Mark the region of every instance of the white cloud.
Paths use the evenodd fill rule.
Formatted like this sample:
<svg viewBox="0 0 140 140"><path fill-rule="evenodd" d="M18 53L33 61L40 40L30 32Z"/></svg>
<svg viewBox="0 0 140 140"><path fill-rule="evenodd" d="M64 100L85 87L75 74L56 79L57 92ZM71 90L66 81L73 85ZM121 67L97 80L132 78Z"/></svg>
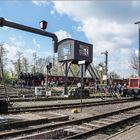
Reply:
<svg viewBox="0 0 140 140"><path fill-rule="evenodd" d="M24 51L29 54L30 55L31 55L36 52L36 51L32 49L28 49Z"/></svg>
<svg viewBox="0 0 140 140"><path fill-rule="evenodd" d="M16 40L15 36L11 36L10 38L9 36L9 40L12 42L14 42Z"/></svg>
<svg viewBox="0 0 140 140"><path fill-rule="evenodd" d="M33 44L36 44L36 39L33 39Z"/></svg>
<svg viewBox="0 0 140 140"><path fill-rule="evenodd" d="M44 54L44 56L49 56L53 57L53 55L51 51L45 51Z"/></svg>
<svg viewBox="0 0 140 140"><path fill-rule="evenodd" d="M56 11L52 10L51 9L50 14L54 15L56 13L54 12Z"/></svg>
<svg viewBox="0 0 140 140"><path fill-rule="evenodd" d="M102 21L100 22L96 19L90 18L92 19L88 19L84 21L83 20L83 24L81 28L81 29L85 34L91 43L92 42L94 45L94 55L97 56L98 56L98 51L99 53L102 51L108 50L111 54L115 57L114 53L116 49L125 48L130 48L131 50L132 42L132 38L134 34L134 26L128 25L129 24L122 25L118 23L107 21ZM91 25L92 23L92 27Z"/></svg>
<svg viewBox="0 0 140 140"><path fill-rule="evenodd" d="M8 51L7 56L8 59L11 60L16 60L17 56L17 52L21 50L16 46L7 44L8 43L4 43L4 46L7 51Z"/></svg>
<svg viewBox="0 0 140 140"><path fill-rule="evenodd" d="M33 44L39 48L40 48L41 45L38 43L37 42L35 38L33 40Z"/></svg>
<svg viewBox="0 0 140 140"><path fill-rule="evenodd" d="M140 2L136 0L133 0L132 2L132 6L137 7L139 7L140 6Z"/></svg>
<svg viewBox="0 0 140 140"><path fill-rule="evenodd" d="M67 32L61 29L60 30L55 32L55 33L57 36L59 41L65 38L71 38L71 35Z"/></svg>
<svg viewBox="0 0 140 140"><path fill-rule="evenodd" d="M32 57L31 53L33 52L33 50L31 51L31 49L24 50L24 51L23 53L23 48L25 44L25 42L23 41L21 36L15 37L17 36L12 35L14 36L9 37L9 41L11 42L7 43L4 43L4 46L7 51L8 64L7 67L9 69L14 69L12 64L11 61L15 62L18 58L18 52L22 52L22 53L27 59L31 60L31 55Z"/></svg>
<svg viewBox="0 0 140 140"><path fill-rule="evenodd" d="M14 36L9 37L10 42L16 46L17 47L22 47L26 44L24 43L26 42L22 41L22 37L20 36L17 37L13 35Z"/></svg>
<svg viewBox="0 0 140 140"><path fill-rule="evenodd" d="M0 29L2 30L9 30L10 28L5 26Z"/></svg>
<svg viewBox="0 0 140 140"><path fill-rule="evenodd" d="M138 55L138 50L135 50L135 53L137 57Z"/></svg>
<svg viewBox="0 0 140 140"><path fill-rule="evenodd" d="M30 48L25 50L23 56L24 54L24 57L28 59L29 63L32 63L33 59L33 53L37 53L35 52L37 51Z"/></svg>
<svg viewBox="0 0 140 140"><path fill-rule="evenodd" d="M17 58L17 54L18 52L22 52L22 48L25 44L25 42L23 41L21 36L16 37L16 36L13 35L10 37L9 38L10 43L4 43L4 46L8 52L7 55L9 62L11 60L15 61Z"/></svg>
<svg viewBox="0 0 140 140"><path fill-rule="evenodd" d="M140 3L139 1L133 2L135 1L53 1L54 5L54 6L53 10L57 12L61 15L67 15L71 17L75 20L80 20L85 19L91 17L98 17L98 19L108 19L120 21L129 21L129 22L139 17L140 8L139 7ZM135 8L134 6L135 4Z"/></svg>
<svg viewBox="0 0 140 140"><path fill-rule="evenodd" d="M48 4L48 1L46 0L32 0L32 3L38 6L44 5Z"/></svg>
<svg viewBox="0 0 140 140"><path fill-rule="evenodd" d="M109 53L109 61L111 61L111 63L109 63L109 70L113 70L112 69L121 74L124 70L129 75L130 68L129 66L129 62L131 58L132 50L133 52L132 48L137 29L134 23L139 16L140 8L136 6L136 5L140 4L140 2L137 1L136 3L130 1L124 2L126 1L120 1L116 2L112 1L105 2L89 1L53 1L54 6L53 10L61 15L66 15L68 16L73 20L80 24L79 25L76 30L77 31L84 32L86 37L88 38L89 42L92 42L94 46L93 49L94 53L94 61L97 65L101 59L101 57L99 56L101 52L107 50ZM104 56L102 60L103 62L104 60Z"/></svg>
<svg viewBox="0 0 140 140"><path fill-rule="evenodd" d="M8 59L6 67L8 69L12 69L13 71L14 67L11 61L15 62L13 61L17 60L17 54L20 50L17 46L6 43L4 43L4 47L7 51L7 55L6 58Z"/></svg>

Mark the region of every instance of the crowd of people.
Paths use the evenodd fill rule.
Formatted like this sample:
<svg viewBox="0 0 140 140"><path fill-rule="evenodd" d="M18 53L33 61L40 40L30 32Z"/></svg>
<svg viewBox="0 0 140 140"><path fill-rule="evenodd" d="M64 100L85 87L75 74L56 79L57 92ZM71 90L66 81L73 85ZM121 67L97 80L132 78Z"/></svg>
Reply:
<svg viewBox="0 0 140 140"><path fill-rule="evenodd" d="M105 86L99 85L95 85L95 91L101 93L107 93L114 94L119 93L121 96L123 93L123 96L127 96L128 95L128 91L127 86L126 84L114 83L115 84Z"/></svg>

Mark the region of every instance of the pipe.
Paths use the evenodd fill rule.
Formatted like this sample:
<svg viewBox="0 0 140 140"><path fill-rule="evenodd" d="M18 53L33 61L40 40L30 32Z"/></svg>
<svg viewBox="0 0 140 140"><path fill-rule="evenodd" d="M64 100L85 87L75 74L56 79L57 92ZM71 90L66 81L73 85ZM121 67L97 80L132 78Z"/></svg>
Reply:
<svg viewBox="0 0 140 140"><path fill-rule="evenodd" d="M58 39L56 35L54 33L48 32L38 29L23 25L9 21L5 20L2 16L0 19L0 27L6 26L9 27L25 31L41 35L49 37L53 39L54 43L53 47L54 45L54 53L57 53L58 45L57 46L58 40Z"/></svg>

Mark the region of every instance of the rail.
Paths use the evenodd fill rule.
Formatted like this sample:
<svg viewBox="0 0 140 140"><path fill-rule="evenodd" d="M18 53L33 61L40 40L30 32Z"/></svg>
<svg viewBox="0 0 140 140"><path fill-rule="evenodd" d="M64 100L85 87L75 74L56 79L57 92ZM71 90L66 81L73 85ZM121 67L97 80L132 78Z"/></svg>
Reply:
<svg viewBox="0 0 140 140"><path fill-rule="evenodd" d="M11 138L15 137L16 139L24 138L28 139L30 138L28 135L34 132L41 132L42 130L45 131L52 131L55 129L64 127L68 126L72 128L74 128L71 126L78 125L84 125L85 128L87 124L89 126L95 127L93 122L101 121L101 119L109 119L110 117L110 121L114 119L111 119L116 116L117 116L119 120L111 122L110 124L105 123L105 124L95 128L96 129L91 128L91 130L87 131L72 135L73 136L64 137L62 138L67 139L86 138L93 135L96 132L98 132L108 127L116 126L116 124L120 124L125 122L129 122L133 120L134 121L133 119L138 119L140 116L140 105L136 106L135 106L127 108L121 109L122 110L113 111L90 117L80 119L76 120L73 120L61 122L50 124L43 124L41 125L28 128L23 128L19 130L13 130L6 132L1 132L0 134L0 138ZM36 134L39 135L39 134L40 133ZM90 124L91 122L91 126ZM65 127L64 129L66 129ZM26 137L25 135L26 133Z"/></svg>

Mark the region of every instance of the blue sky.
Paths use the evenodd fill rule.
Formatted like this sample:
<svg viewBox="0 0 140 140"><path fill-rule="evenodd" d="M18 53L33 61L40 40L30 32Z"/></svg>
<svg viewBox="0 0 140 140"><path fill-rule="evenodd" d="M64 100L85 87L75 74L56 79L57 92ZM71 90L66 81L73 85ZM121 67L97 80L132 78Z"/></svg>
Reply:
<svg viewBox="0 0 140 140"><path fill-rule="evenodd" d="M96 1L43 1L39 0L35 1L29 0L22 1L14 0L0 0L0 17L4 17L5 19L25 25L34 27L39 29L39 21L44 20L48 21L48 26L47 31L52 32L57 34L59 40L69 37L90 43L94 45L93 51L94 57L93 55L94 64L96 65L101 62L104 62L104 56L100 53L108 49L109 53L109 71L115 71L122 76L127 77L135 72L130 68L129 64L132 55L136 53L138 49L138 33L137 26L133 23L140 19L140 1L102 1L99 2L95 0ZM13 29L9 28L0 28L0 42L4 42L6 47L9 51L8 55L9 59L16 59L16 55L17 51L22 51L25 56L32 60L32 52L37 52L38 57L46 57L49 55L53 55L52 40L49 38Z"/></svg>

